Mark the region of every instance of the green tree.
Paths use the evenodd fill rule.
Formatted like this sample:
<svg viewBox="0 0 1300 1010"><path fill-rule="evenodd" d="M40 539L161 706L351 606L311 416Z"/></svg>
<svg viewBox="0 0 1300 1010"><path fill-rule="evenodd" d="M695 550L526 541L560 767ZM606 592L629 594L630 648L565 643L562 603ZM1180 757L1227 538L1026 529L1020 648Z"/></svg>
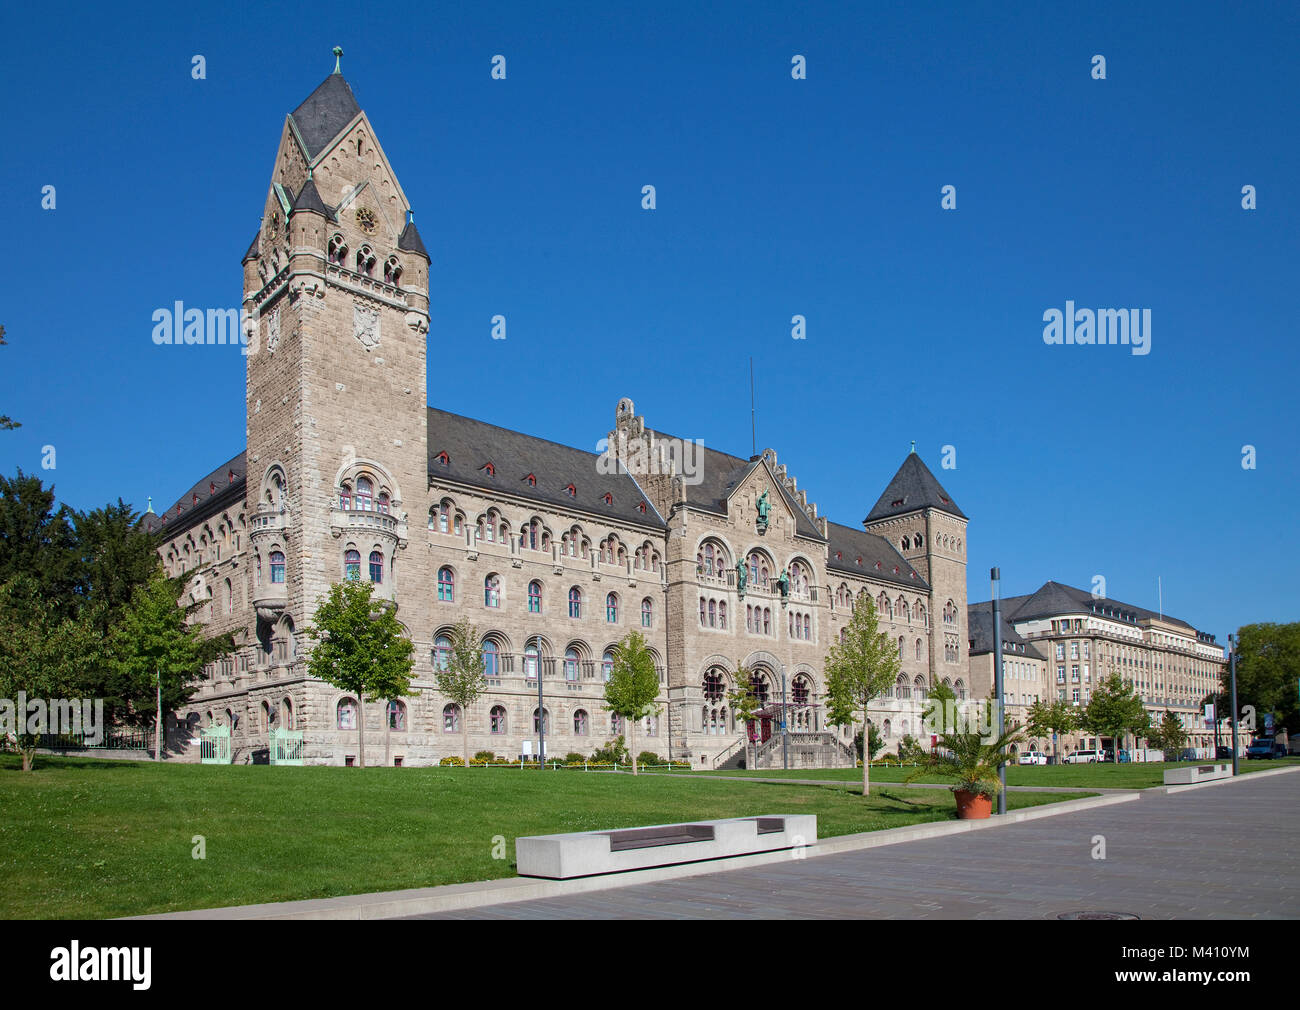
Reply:
<svg viewBox="0 0 1300 1010"><path fill-rule="evenodd" d="M870 703L895 683L901 664L897 646L886 634L880 632L874 602L868 594L858 600L841 640L832 645L826 661L828 723L840 726L852 725L857 713L861 711L861 725L867 726ZM863 796L869 795L869 760L863 760Z"/></svg>
<svg viewBox="0 0 1300 1010"><path fill-rule="evenodd" d="M942 734L956 728L956 709L957 697L953 688L945 682L939 682L930 692L928 698L929 704L923 712L924 723L931 733Z"/></svg>
<svg viewBox="0 0 1300 1010"><path fill-rule="evenodd" d="M469 763L468 739L469 707L474 704L486 689L483 649L478 629L466 617L453 626L448 635L450 646L445 667L436 667L434 672L439 692L460 708L464 759L467 767Z"/></svg>
<svg viewBox="0 0 1300 1010"><path fill-rule="evenodd" d="M874 723L868 721L869 737L867 752L864 756L862 731L858 730L853 737L858 760L874 760L877 755L884 745L884 741Z"/></svg>
<svg viewBox="0 0 1300 1010"><path fill-rule="evenodd" d="M1166 710L1163 716L1146 732L1148 743L1164 752L1165 759L1169 760L1172 754L1175 759L1186 745L1188 735L1181 721L1176 714Z"/></svg>
<svg viewBox="0 0 1300 1010"><path fill-rule="evenodd" d="M81 608L82 572L72 513L65 505L56 508L53 488L45 488L38 477L25 475L20 468L14 478L0 477L0 584L12 582L22 575L25 599L15 594L10 606L21 607L33 601L33 594L38 595L57 618L71 617Z"/></svg>
<svg viewBox="0 0 1300 1010"><path fill-rule="evenodd" d="M1256 729L1263 731L1265 714L1272 713L1277 724L1285 726L1292 733L1300 731L1300 621L1286 624L1266 623L1244 625L1237 631L1237 694L1239 707L1252 706L1255 711ZM1229 691L1230 673L1225 665L1223 677L1223 692ZM1224 712L1230 707L1225 703Z"/></svg>
<svg viewBox="0 0 1300 1010"><path fill-rule="evenodd" d="M0 430L12 430L21 426L20 423L13 420L6 415L0 415ZM5 346L8 342L4 339L5 335L4 326L0 324L0 346Z"/></svg>
<svg viewBox="0 0 1300 1010"><path fill-rule="evenodd" d="M86 697L83 686L103 659L103 641L88 616L61 618L50 603L38 597L33 600L25 593L17 594L13 585L0 586L0 697L15 705L20 691L33 699L47 700ZM32 771L40 734L30 732L23 713L15 712L14 737L22 756L22 771Z"/></svg>
<svg viewBox="0 0 1300 1010"><path fill-rule="evenodd" d="M1078 727L1077 713L1073 706L1061 699L1049 703L1038 700L1033 703L1027 713L1027 727L1030 735L1045 738L1068 734ZM1059 760L1059 742L1054 748L1054 754Z"/></svg>
<svg viewBox="0 0 1300 1010"><path fill-rule="evenodd" d="M757 742L756 735L750 731L750 725L762 707L756 688L752 669L745 667L739 660L736 665L735 686L727 692L727 699L732 711L732 715L745 734L745 755L747 768L753 769L757 762ZM748 755L750 742L754 742L754 762L750 763Z"/></svg>
<svg viewBox="0 0 1300 1010"><path fill-rule="evenodd" d="M318 600L313 623L306 628L306 635L315 643L308 664L308 675L358 696L359 764L365 766L365 705L367 701L388 700L411 695L410 678L413 667L413 646L396 619L394 606L390 603L372 600L373 583L354 580L332 585L326 596Z"/></svg>
<svg viewBox="0 0 1300 1010"><path fill-rule="evenodd" d="M1124 732L1138 736L1145 736L1150 724L1149 716L1131 680L1124 680L1113 667L1110 674L1098 684L1082 716L1081 727L1101 735L1108 735L1114 738L1114 761L1118 760Z"/></svg>
<svg viewBox="0 0 1300 1010"><path fill-rule="evenodd" d="M117 504L77 514L72 518L86 601L103 605L99 613L101 631L107 636L111 624L131 601L137 588L150 582L159 567L156 541L140 524L140 515L119 498Z"/></svg>
<svg viewBox="0 0 1300 1010"><path fill-rule="evenodd" d="M635 736L637 723L642 719L659 711L654 701L659 693L659 683L653 656L644 638L639 631L630 631L614 650L613 664L609 678L605 685L605 703L609 709L622 717L630 729L629 751L633 754L632 763L633 775L639 774L635 754Z"/></svg>

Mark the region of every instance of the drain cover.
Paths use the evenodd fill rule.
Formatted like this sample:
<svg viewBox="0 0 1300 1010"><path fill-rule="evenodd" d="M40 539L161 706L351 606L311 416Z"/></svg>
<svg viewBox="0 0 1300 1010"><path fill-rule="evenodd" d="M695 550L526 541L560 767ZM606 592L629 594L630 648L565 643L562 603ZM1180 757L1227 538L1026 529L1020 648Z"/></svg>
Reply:
<svg viewBox="0 0 1300 1010"><path fill-rule="evenodd" d="M1136 920L1141 917L1130 913L1107 911L1073 911L1059 914L1055 917L1059 920Z"/></svg>

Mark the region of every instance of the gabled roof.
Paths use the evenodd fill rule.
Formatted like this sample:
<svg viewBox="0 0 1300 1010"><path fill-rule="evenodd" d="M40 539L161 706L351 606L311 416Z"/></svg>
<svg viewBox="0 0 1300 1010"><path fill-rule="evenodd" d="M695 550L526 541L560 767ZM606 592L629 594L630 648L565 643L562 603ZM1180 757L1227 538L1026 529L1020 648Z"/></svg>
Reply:
<svg viewBox="0 0 1300 1010"><path fill-rule="evenodd" d="M243 500L246 481L245 452L241 453L199 481L160 515L145 515L145 529L166 537L188 528L197 522L214 514L232 502Z"/></svg>
<svg viewBox="0 0 1300 1010"><path fill-rule="evenodd" d="M994 647L993 635L992 602L968 604L968 619L970 646L969 655L991 654ZM1040 660L1047 658L1036 646L1018 633L1008 618L1006 604L1010 601L1003 601L1000 616L1001 632L1004 654L1010 653ZM1016 648L1008 650L1008 642Z"/></svg>
<svg viewBox="0 0 1300 1010"><path fill-rule="evenodd" d="M833 522L828 522L829 535L827 572L837 571L906 586L914 589L928 591L928 583L902 556L888 540L875 534ZM862 563L856 562L860 556Z"/></svg>
<svg viewBox="0 0 1300 1010"><path fill-rule="evenodd" d="M916 453L912 451L906 458L864 521L871 521L912 512L928 507L938 509L961 518L967 518Z"/></svg>
<svg viewBox="0 0 1300 1010"><path fill-rule="evenodd" d="M306 148L309 160L315 158L361 111L350 87L341 73L333 73L323 81L291 115Z"/></svg>
<svg viewBox="0 0 1300 1010"><path fill-rule="evenodd" d="M412 218L405 226L398 240L398 249L416 253L422 256L427 260L431 259L428 254Z"/></svg>
<svg viewBox="0 0 1300 1010"><path fill-rule="evenodd" d="M430 481L442 479L538 502L548 507L580 511L633 524L661 529L667 526L632 476L625 472L601 473L602 456L431 407L427 409L428 468ZM495 474L490 476L484 467L491 460ZM637 509L642 500L649 504L646 513ZM605 492L612 494L612 505L602 500ZM449 462L445 467L438 458L445 452ZM535 487L525 479L531 474L536 476ZM570 484L576 489L572 496L565 490Z"/></svg>

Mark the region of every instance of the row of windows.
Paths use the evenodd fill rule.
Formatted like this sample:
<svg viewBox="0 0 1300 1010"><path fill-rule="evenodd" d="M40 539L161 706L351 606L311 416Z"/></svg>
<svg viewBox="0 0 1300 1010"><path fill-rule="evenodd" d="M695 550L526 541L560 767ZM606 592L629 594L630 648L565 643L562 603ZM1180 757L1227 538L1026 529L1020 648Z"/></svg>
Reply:
<svg viewBox="0 0 1300 1010"><path fill-rule="evenodd" d="M486 608L501 609L503 599L502 578L496 573L490 573L483 579L483 604ZM455 603L456 598L456 575L450 567L445 566L439 569L437 580L439 602ZM585 603L583 591L577 586L570 588L567 594L567 610L569 618L582 619ZM527 588L527 610L531 613L543 613L543 586L538 580L531 580ZM607 623L618 623L620 619L621 598L617 592L609 592L604 599L604 614ZM641 627L652 628L654 607L652 599L647 597L642 599L640 606Z"/></svg>
<svg viewBox="0 0 1300 1010"><path fill-rule="evenodd" d="M336 725L339 730L357 730L358 708L356 699L346 698L339 701L336 707ZM407 708L404 702L395 700L388 702L385 715L388 729L402 733L407 730ZM451 703L444 706L442 714L442 730L447 733L461 733L463 729L463 714L460 705ZM504 706L494 705L489 712L489 728L493 735L508 734L508 716ZM591 718L587 710L579 708L572 714L573 735L584 736L590 733ZM617 713L609 713L610 735L625 733L625 719ZM659 722L657 716L647 716L642 722L642 729L648 737L658 736ZM542 727L548 735L551 731L551 714L548 708L541 717ZM535 707L532 712L532 733L539 731L539 710Z"/></svg>

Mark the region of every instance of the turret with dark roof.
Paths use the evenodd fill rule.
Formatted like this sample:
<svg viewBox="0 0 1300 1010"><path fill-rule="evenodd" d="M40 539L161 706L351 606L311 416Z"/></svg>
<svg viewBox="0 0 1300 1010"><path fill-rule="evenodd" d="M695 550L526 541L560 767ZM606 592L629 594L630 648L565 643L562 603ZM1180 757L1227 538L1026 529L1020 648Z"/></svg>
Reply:
<svg viewBox="0 0 1300 1010"><path fill-rule="evenodd" d="M920 510L928 507L941 510L963 519L967 518L941 485L914 450L906 458L864 521L868 522Z"/></svg>

